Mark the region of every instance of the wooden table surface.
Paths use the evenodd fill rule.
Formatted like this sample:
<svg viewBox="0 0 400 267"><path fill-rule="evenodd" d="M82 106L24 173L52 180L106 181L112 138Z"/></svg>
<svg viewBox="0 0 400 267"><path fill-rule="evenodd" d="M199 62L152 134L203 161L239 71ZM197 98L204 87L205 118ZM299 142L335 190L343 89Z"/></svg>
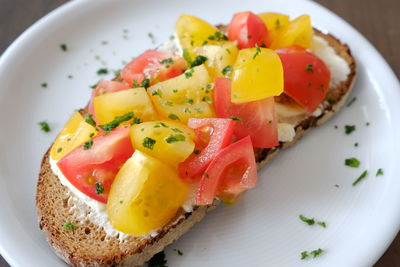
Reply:
<svg viewBox="0 0 400 267"><path fill-rule="evenodd" d="M376 47L389 63L399 78L400 76L400 0L382 0L378 1L374 0L316 0L321 4L332 10L351 24L357 29ZM17 36L34 22L47 13L67 1L65 0L0 0L0 56ZM400 233L396 238L386 252L375 265L375 267L400 266ZM0 256L0 267L9 266Z"/></svg>

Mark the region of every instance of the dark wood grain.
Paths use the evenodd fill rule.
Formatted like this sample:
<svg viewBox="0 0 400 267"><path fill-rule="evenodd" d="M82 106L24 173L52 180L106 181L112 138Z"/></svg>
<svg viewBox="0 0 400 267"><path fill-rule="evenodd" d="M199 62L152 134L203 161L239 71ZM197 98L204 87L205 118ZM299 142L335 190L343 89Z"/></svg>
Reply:
<svg viewBox="0 0 400 267"><path fill-rule="evenodd" d="M389 63L399 78L400 76L400 53L399 49L400 41L400 0L354 0L350 1L342 0L315 0L330 9L346 20L356 28L376 47ZM0 54L2 54L12 41L28 27L41 17L60 5L66 2L66 0L0 0ZM398 235L386 252L375 265L375 267L400 266L400 235ZM9 266L0 256L0 267Z"/></svg>

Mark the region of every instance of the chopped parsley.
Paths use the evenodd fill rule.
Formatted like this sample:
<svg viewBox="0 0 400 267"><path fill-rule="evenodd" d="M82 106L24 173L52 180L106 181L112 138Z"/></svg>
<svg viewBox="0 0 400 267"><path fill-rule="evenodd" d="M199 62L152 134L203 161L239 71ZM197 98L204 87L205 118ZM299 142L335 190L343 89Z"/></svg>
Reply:
<svg viewBox="0 0 400 267"><path fill-rule="evenodd" d="M219 31L216 31L214 35L210 35L208 38L208 40L223 41L227 41L228 39L228 37L223 34Z"/></svg>
<svg viewBox="0 0 400 267"><path fill-rule="evenodd" d="M182 256L183 254L183 252L178 249L175 249L173 250L177 252L179 256Z"/></svg>
<svg viewBox="0 0 400 267"><path fill-rule="evenodd" d="M328 98L327 101L330 105L337 103L336 102L336 100L332 98Z"/></svg>
<svg viewBox="0 0 400 267"><path fill-rule="evenodd" d="M309 258L308 252L307 251L303 251L302 253L301 251L301 260L303 260L307 258L308 256Z"/></svg>
<svg viewBox="0 0 400 267"><path fill-rule="evenodd" d="M95 136L95 133L93 132L88 136L91 138ZM71 140L66 140L69 141Z"/></svg>
<svg viewBox="0 0 400 267"><path fill-rule="evenodd" d="M305 69L306 71L310 73L314 73L314 70L312 69L313 65L312 64L308 64Z"/></svg>
<svg viewBox="0 0 400 267"><path fill-rule="evenodd" d="M347 107L350 107L357 99L358 98L354 97L348 102Z"/></svg>
<svg viewBox="0 0 400 267"><path fill-rule="evenodd" d="M143 80L141 84L141 87L144 87L146 90L150 85L150 80L147 78Z"/></svg>
<svg viewBox="0 0 400 267"><path fill-rule="evenodd" d="M108 69L104 68L102 68L98 70L97 73L99 75L103 75L108 74Z"/></svg>
<svg viewBox="0 0 400 267"><path fill-rule="evenodd" d="M155 45L156 41L155 37L153 33L149 32L147 35L150 39L153 45L154 43Z"/></svg>
<svg viewBox="0 0 400 267"><path fill-rule="evenodd" d="M157 141L149 137L145 137L143 140L143 146L151 150L153 150L154 145L156 142Z"/></svg>
<svg viewBox="0 0 400 267"><path fill-rule="evenodd" d="M57 150L57 153L59 153L63 150L62 149L60 146Z"/></svg>
<svg viewBox="0 0 400 267"><path fill-rule="evenodd" d="M141 122L141 121L140 117L134 117L133 122L133 124L140 124Z"/></svg>
<svg viewBox="0 0 400 267"><path fill-rule="evenodd" d="M91 89L95 89L97 86L97 84L96 84L89 86Z"/></svg>
<svg viewBox="0 0 400 267"><path fill-rule="evenodd" d="M191 63L191 68L204 64L208 59L207 57L199 55L200 56L196 56L196 57Z"/></svg>
<svg viewBox="0 0 400 267"><path fill-rule="evenodd" d="M222 69L222 73L223 75L227 75L231 73L232 69L233 69L232 66L229 65L227 66Z"/></svg>
<svg viewBox="0 0 400 267"><path fill-rule="evenodd" d="M164 251L162 251L156 254L148 261L147 266L150 267L167 267L167 263L166 256Z"/></svg>
<svg viewBox="0 0 400 267"><path fill-rule="evenodd" d="M311 251L310 253L313 257L314 258L315 258L324 252L324 250L323 250L319 248L319 249Z"/></svg>
<svg viewBox="0 0 400 267"><path fill-rule="evenodd" d="M161 99L162 98L162 94L163 95L161 90L160 89L156 89L158 90L152 92L152 96L158 95Z"/></svg>
<svg viewBox="0 0 400 267"><path fill-rule="evenodd" d="M353 146L358 147L359 143L357 142L353 144L355 145Z"/></svg>
<svg viewBox="0 0 400 267"><path fill-rule="evenodd" d="M379 168L376 173L376 176L379 176L384 174L383 169L381 168Z"/></svg>
<svg viewBox="0 0 400 267"><path fill-rule="evenodd" d="M171 135L165 139L166 142L170 144L173 143L181 141L185 141L185 136L181 134L176 134L178 135Z"/></svg>
<svg viewBox="0 0 400 267"><path fill-rule="evenodd" d="M202 101L207 103L210 104L212 103L212 101L210 97L208 96L204 96L202 99Z"/></svg>
<svg viewBox="0 0 400 267"><path fill-rule="evenodd" d="M65 52L69 49L68 48L66 44L64 43L60 45L61 50Z"/></svg>
<svg viewBox="0 0 400 267"><path fill-rule="evenodd" d="M164 105L169 106L173 106L173 102L168 101L164 103Z"/></svg>
<svg viewBox="0 0 400 267"><path fill-rule="evenodd" d="M160 122L153 127L155 128L160 128L161 126L165 128L169 128L169 126L163 122Z"/></svg>
<svg viewBox="0 0 400 267"><path fill-rule="evenodd" d="M174 114L172 114L172 113L168 115L168 119L169 118L173 120L180 120L178 116Z"/></svg>
<svg viewBox="0 0 400 267"><path fill-rule="evenodd" d="M345 134L349 135L350 134L354 131L356 130L356 126L354 125L345 125Z"/></svg>
<svg viewBox="0 0 400 267"><path fill-rule="evenodd" d="M169 68L169 64L173 64L174 62L173 63L173 58L168 58L164 59L160 61L159 60L160 64L164 64L168 66Z"/></svg>
<svg viewBox="0 0 400 267"><path fill-rule="evenodd" d="M209 178L209 174L206 172L202 175L206 178Z"/></svg>
<svg viewBox="0 0 400 267"><path fill-rule="evenodd" d="M351 158L345 159L345 165L353 168L358 168L360 165L360 161L358 159L353 157L354 158Z"/></svg>
<svg viewBox="0 0 400 267"><path fill-rule="evenodd" d="M201 150L195 149L193 152L194 154L199 155L201 152Z"/></svg>
<svg viewBox="0 0 400 267"><path fill-rule="evenodd" d="M49 125L46 121L41 121L43 122L39 122L38 124L43 132L50 132L51 130L50 126Z"/></svg>
<svg viewBox="0 0 400 267"><path fill-rule="evenodd" d="M302 215L299 215L300 220L308 224L309 225L314 225L315 223L315 221L312 217L311 219L306 217Z"/></svg>
<svg viewBox="0 0 400 267"><path fill-rule="evenodd" d="M63 226L64 229L67 230L75 230L76 228L75 224L71 223L73 222L67 221L69 222L65 222Z"/></svg>
<svg viewBox="0 0 400 267"><path fill-rule="evenodd" d="M107 132L109 132L120 125L121 123L129 120L133 118L134 114L133 112L129 112L125 114L124 115L115 117L112 121L104 125L100 125L99 127L103 130Z"/></svg>
<svg viewBox="0 0 400 267"><path fill-rule="evenodd" d="M104 193L104 187L102 183L96 182L95 184L96 194L100 194Z"/></svg>
<svg viewBox="0 0 400 267"><path fill-rule="evenodd" d="M227 118L237 121L241 121L242 119L238 117L236 117L232 116Z"/></svg>
<svg viewBox="0 0 400 267"><path fill-rule="evenodd" d="M366 124L364 125L369 126L370 124L370 122L366 122Z"/></svg>
<svg viewBox="0 0 400 267"><path fill-rule="evenodd" d="M309 225L314 225L315 223L320 226L324 228L326 228L326 223L322 221L317 221L313 218L308 218L302 215L299 215L299 219L304 222L308 224Z"/></svg>
<svg viewBox="0 0 400 267"><path fill-rule="evenodd" d="M72 79L73 77L73 75L68 75L68 79Z"/></svg>
<svg viewBox="0 0 400 267"><path fill-rule="evenodd" d="M362 180L366 177L368 173L366 169L353 183L352 185L355 186Z"/></svg>
<svg viewBox="0 0 400 267"><path fill-rule="evenodd" d="M253 60L261 53L261 49L256 43L256 52L253 56Z"/></svg>
<svg viewBox="0 0 400 267"><path fill-rule="evenodd" d="M85 142L83 146L83 149L86 150L90 149L93 145L93 140L88 140L90 141Z"/></svg>
<svg viewBox="0 0 400 267"><path fill-rule="evenodd" d="M42 89L43 88L47 88L48 84L45 82L41 84Z"/></svg>
<svg viewBox="0 0 400 267"><path fill-rule="evenodd" d="M175 128L171 128L171 130L177 133L183 133L183 131L179 130L181 129Z"/></svg>
<svg viewBox="0 0 400 267"><path fill-rule="evenodd" d="M93 119L92 116L93 118L93 114L88 113L86 114L85 114L84 118L86 123L87 123L93 126L94 127L96 127L96 123Z"/></svg>
<svg viewBox="0 0 400 267"><path fill-rule="evenodd" d="M278 27L280 27L280 23L281 25L279 18L277 18L275 22L275 26Z"/></svg>
<svg viewBox="0 0 400 267"><path fill-rule="evenodd" d="M178 91L178 89L173 89L173 93L177 93Z"/></svg>
<svg viewBox="0 0 400 267"><path fill-rule="evenodd" d="M193 75L194 69L190 69L190 70L185 72L184 75L185 73L185 78L188 79L192 77Z"/></svg>

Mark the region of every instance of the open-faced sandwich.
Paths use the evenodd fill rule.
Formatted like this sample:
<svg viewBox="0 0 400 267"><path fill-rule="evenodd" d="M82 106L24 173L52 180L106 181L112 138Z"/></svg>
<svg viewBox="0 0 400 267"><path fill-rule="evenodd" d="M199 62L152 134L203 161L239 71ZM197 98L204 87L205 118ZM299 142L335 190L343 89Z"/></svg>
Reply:
<svg viewBox="0 0 400 267"><path fill-rule="evenodd" d="M282 149L292 145L311 129L325 122L341 108L349 94L355 79L355 62L348 48L334 37L314 29L307 14L291 20L284 14L241 12L234 15L229 25L215 27L195 16L181 15L176 24L176 34L156 49L145 51L125 66L113 81L99 81L86 108L74 112L43 159L39 176L36 199L40 226L55 253L67 263L76 266L136 266L144 263L186 232L221 202L233 203L246 191L257 186L257 170Z"/></svg>

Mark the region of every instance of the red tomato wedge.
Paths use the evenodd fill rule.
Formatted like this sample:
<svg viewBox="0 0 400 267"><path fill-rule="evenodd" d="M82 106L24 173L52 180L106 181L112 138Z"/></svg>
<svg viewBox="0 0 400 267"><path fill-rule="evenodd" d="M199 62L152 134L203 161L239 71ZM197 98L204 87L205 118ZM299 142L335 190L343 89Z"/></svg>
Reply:
<svg viewBox="0 0 400 267"><path fill-rule="evenodd" d="M92 92L91 100L90 101L88 107L88 113L93 114L93 117L96 121L95 116L95 112L94 108L93 99L97 96L108 93L120 91L132 88L130 85L125 82L111 81L107 81L103 80L98 83L96 87Z"/></svg>
<svg viewBox="0 0 400 267"><path fill-rule="evenodd" d="M329 89L331 75L329 70L325 63L315 55L298 46L293 46L276 50L282 62L284 73L284 93L291 97L300 105L308 111L311 112L315 111L319 105L323 102Z"/></svg>
<svg viewBox="0 0 400 267"><path fill-rule="evenodd" d="M256 47L256 43L260 47L269 47L271 43L270 35L268 30L262 19L255 14L249 11L245 12L236 13L233 17L229 25L228 30L228 37L230 41L238 41L238 45L239 49L248 48Z"/></svg>
<svg viewBox="0 0 400 267"><path fill-rule="evenodd" d="M238 120L234 130L234 135L239 139L249 135L250 136L254 147L263 148L269 148L279 145L278 137L277 120L274 105L274 98L272 97L260 100L237 104L230 101L231 91L231 80L228 78L216 78L214 84L215 84L214 95L214 104L217 116L224 118L228 118L230 117Z"/></svg>
<svg viewBox="0 0 400 267"><path fill-rule="evenodd" d="M108 195L111 185L117 173L124 162L133 154L134 150L132 146L129 134L129 128L121 127L115 129L106 135L100 133L92 139L93 143L91 147L85 150L83 146L76 148L62 158L57 164L64 176L79 190L83 193L92 198L103 203L107 203Z"/></svg>
<svg viewBox="0 0 400 267"><path fill-rule="evenodd" d="M144 79L150 79L150 84L152 84L172 78L182 74L186 69L186 65L185 60L181 57L168 53L154 50L147 50L142 54L134 59L124 67L121 71L121 78L131 85L135 84L140 86Z"/></svg>
<svg viewBox="0 0 400 267"><path fill-rule="evenodd" d="M240 194L247 190L255 187L257 183L257 170L251 138L248 136L228 146L219 152L212 161L201 178L199 187L196 193L196 205L211 205L215 197L219 196L223 199L231 201L235 200Z"/></svg>
<svg viewBox="0 0 400 267"><path fill-rule="evenodd" d="M219 151L231 143L235 121L228 119L217 119L219 118L203 119L191 118L188 122L188 126L193 129L194 129L196 137L195 142L195 152L183 162L179 164L178 169L180 176L186 178L201 175L207 167L210 162Z"/></svg>

